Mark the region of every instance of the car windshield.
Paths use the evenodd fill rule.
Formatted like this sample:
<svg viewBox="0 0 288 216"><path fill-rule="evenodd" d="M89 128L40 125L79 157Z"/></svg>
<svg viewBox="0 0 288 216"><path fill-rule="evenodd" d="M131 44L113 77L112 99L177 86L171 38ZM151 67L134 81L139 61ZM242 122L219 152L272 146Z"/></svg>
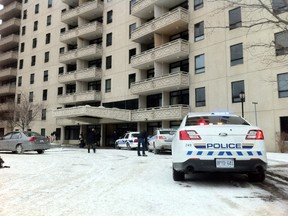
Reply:
<svg viewBox="0 0 288 216"><path fill-rule="evenodd" d="M131 134L131 137L138 137L139 135L139 133L135 133Z"/></svg>
<svg viewBox="0 0 288 216"><path fill-rule="evenodd" d="M240 117L236 116L226 116L220 115L222 116L198 116L188 117L186 121L186 126L207 125L248 125L250 124Z"/></svg>

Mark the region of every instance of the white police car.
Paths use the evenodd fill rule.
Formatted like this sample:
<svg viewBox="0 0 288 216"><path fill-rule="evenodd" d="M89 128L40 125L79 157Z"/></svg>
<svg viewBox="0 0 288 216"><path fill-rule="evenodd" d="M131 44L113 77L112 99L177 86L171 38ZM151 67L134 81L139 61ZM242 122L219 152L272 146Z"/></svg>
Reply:
<svg viewBox="0 0 288 216"><path fill-rule="evenodd" d="M229 172L244 173L248 175L250 181L264 181L267 162L263 132L260 128L253 126L243 118L234 114L224 113L188 113L184 118L173 139L172 146L173 180L178 181L185 180L185 173L202 172Z"/></svg>
<svg viewBox="0 0 288 216"><path fill-rule="evenodd" d="M115 142L115 146L117 149L126 148L129 150L132 149L137 148L138 144L138 137L140 133L141 132L127 132L123 137L116 140Z"/></svg>
<svg viewBox="0 0 288 216"><path fill-rule="evenodd" d="M148 151L154 151L154 154L157 154L161 152L161 151L165 151L167 150L171 151L171 146L174 133L175 135L176 129L166 128L160 128L155 130L153 135L148 141Z"/></svg>

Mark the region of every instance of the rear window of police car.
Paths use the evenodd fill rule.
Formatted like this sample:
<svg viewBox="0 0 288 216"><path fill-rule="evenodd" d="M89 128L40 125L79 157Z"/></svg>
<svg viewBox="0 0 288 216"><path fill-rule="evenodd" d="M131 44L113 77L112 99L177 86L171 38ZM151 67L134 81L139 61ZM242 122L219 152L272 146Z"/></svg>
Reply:
<svg viewBox="0 0 288 216"><path fill-rule="evenodd" d="M192 117L188 117L185 124L187 126L208 125L248 125L250 124L240 117L236 116L194 116Z"/></svg>

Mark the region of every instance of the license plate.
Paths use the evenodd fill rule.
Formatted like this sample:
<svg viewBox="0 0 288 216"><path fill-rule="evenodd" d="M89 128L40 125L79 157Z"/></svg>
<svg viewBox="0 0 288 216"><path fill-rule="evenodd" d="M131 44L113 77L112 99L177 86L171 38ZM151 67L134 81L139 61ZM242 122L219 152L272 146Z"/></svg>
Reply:
<svg viewBox="0 0 288 216"><path fill-rule="evenodd" d="M216 159L216 168L234 168L234 159L221 159L223 158L219 159L220 158Z"/></svg>

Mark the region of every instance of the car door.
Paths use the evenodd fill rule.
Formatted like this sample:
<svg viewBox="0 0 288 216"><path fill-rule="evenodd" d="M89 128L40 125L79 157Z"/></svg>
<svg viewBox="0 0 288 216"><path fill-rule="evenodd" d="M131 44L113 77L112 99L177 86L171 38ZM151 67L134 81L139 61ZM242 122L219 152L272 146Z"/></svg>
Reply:
<svg viewBox="0 0 288 216"><path fill-rule="evenodd" d="M9 150L11 149L8 149L9 143L11 140L11 138L12 132L6 134L1 138L0 143L0 150Z"/></svg>
<svg viewBox="0 0 288 216"><path fill-rule="evenodd" d="M16 146L19 142L19 140L21 137L21 133L19 132L13 132L12 131L11 136L8 142L7 141L8 149L8 150L15 151L16 147Z"/></svg>

